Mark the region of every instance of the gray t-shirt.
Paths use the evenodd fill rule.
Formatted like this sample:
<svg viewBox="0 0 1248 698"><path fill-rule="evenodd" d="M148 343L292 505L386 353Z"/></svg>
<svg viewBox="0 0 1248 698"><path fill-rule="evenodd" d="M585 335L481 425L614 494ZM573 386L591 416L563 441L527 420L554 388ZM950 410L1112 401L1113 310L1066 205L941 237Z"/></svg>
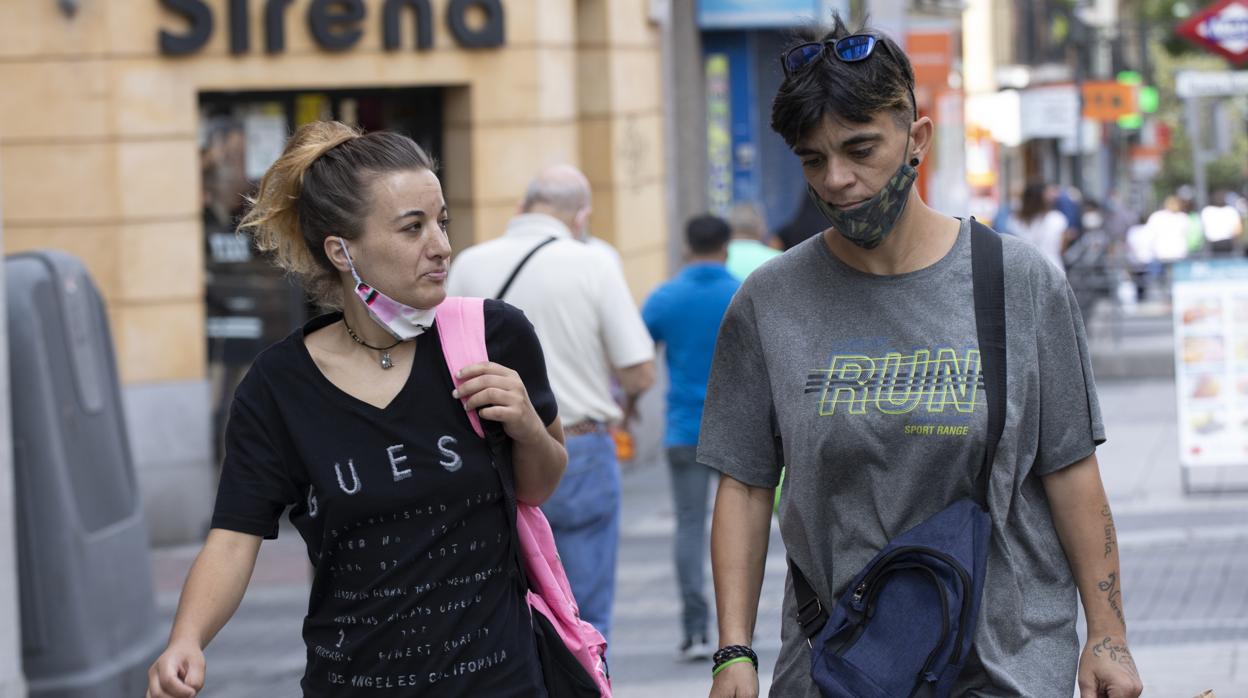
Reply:
<svg viewBox="0 0 1248 698"><path fill-rule="evenodd" d="M943 258L925 269L894 276L869 275L851 268L832 255L820 235L811 238L753 273L735 297L721 326L703 419L698 460L748 485L775 487L783 464L789 465L779 509L780 529L789 554L827 605L839 597L850 580L888 541L971 492L984 455L987 408L981 380L972 288L969 222L964 222L954 248ZM971 658L954 694L1069 698L1073 691L1079 648L1075 627L1077 591L1039 478L1091 455L1104 436L1081 317L1065 277L1032 246L1006 235L1004 249L1008 379L1006 423L994 464L989 504L994 526L982 609ZM770 695L786 698L819 696L809 677L810 649L796 626L791 578L786 584L780 654Z"/></svg>

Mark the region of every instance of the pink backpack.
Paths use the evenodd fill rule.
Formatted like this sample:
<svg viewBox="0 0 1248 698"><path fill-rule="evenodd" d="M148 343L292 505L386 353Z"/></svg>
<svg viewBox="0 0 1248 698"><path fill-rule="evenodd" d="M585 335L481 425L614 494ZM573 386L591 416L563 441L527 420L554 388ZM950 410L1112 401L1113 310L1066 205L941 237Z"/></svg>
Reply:
<svg viewBox="0 0 1248 698"><path fill-rule="evenodd" d="M558 638L594 682L602 698L611 698L611 686L605 662L606 640L592 625L579 617L579 610L558 555L553 535L545 516L538 507L517 501L516 529L523 566L528 583L526 599L531 611L541 614L553 626ZM461 368L488 360L485 338L483 299L449 297L437 308L436 323L444 354L454 385L458 388L461 382L455 375ZM475 432L484 439L485 434L476 411L469 411L468 416Z"/></svg>

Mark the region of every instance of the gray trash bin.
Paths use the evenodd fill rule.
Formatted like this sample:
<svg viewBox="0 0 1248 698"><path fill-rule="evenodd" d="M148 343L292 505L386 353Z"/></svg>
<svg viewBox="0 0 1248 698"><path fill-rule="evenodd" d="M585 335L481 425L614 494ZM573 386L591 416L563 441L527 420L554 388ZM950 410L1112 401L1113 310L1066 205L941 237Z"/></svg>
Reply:
<svg viewBox="0 0 1248 698"><path fill-rule="evenodd" d="M110 332L102 301L83 264L68 254L48 251L15 255L6 259L17 534L23 666L31 698L131 698L144 695L147 667L164 645L164 633L157 615L147 537L127 438Z"/></svg>

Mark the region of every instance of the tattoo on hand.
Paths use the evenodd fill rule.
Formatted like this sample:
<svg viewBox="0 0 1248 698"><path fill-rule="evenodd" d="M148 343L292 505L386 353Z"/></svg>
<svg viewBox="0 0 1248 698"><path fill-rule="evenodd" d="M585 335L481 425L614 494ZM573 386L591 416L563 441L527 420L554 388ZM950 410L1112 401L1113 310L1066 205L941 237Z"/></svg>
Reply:
<svg viewBox="0 0 1248 698"><path fill-rule="evenodd" d="M1102 641L1092 646L1093 655L1099 658L1106 656L1112 661L1116 662L1126 668L1134 677L1139 678L1138 670L1129 649L1125 645L1115 645L1110 637L1105 637Z"/></svg>
<svg viewBox="0 0 1248 698"><path fill-rule="evenodd" d="M1113 553L1116 543L1116 530L1109 504L1106 504L1101 511L1102 516L1107 520L1104 526L1104 538L1105 542L1104 549L1104 557L1107 558Z"/></svg>
<svg viewBox="0 0 1248 698"><path fill-rule="evenodd" d="M1110 573L1107 580L1098 582L1098 588L1102 591L1107 593L1107 600L1117 616L1119 620L1125 624L1125 619L1122 607L1121 594L1116 573Z"/></svg>

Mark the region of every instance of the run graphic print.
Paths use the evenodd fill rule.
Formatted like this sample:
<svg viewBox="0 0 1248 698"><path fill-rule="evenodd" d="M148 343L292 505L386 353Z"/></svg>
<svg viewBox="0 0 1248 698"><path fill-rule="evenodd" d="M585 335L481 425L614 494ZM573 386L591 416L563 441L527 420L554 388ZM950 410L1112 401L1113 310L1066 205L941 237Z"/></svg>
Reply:
<svg viewBox="0 0 1248 698"><path fill-rule="evenodd" d="M977 348L958 349L947 347L930 347L903 352L894 350L863 352L836 351L832 353L825 368L815 369L807 374L804 393L817 395L816 409L819 417L868 415L906 416L903 433L909 435L967 436L975 408L984 403L980 354Z"/></svg>

